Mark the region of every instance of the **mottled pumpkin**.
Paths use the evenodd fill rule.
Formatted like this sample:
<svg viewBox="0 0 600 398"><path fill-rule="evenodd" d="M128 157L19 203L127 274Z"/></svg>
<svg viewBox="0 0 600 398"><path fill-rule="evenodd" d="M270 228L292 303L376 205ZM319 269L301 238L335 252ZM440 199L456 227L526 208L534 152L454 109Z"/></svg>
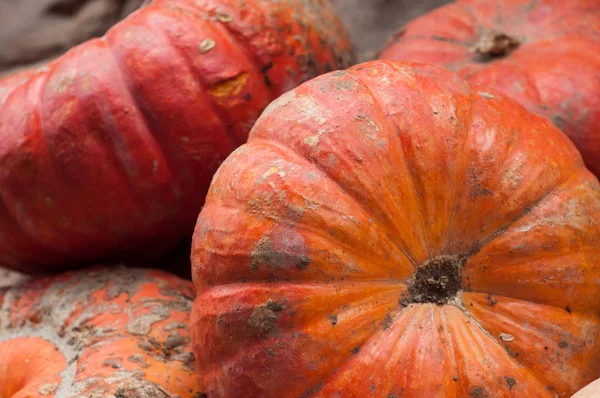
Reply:
<svg viewBox="0 0 600 398"><path fill-rule="evenodd" d="M600 177L600 77L600 2L596 0L460 0L414 20L401 30L382 53L379 58L430 63L448 68L471 81L502 92L517 100L530 110L549 118L570 137L582 154L589 169Z"/></svg>
<svg viewBox="0 0 600 398"><path fill-rule="evenodd" d="M216 174L196 227L192 251L193 274L198 293L192 313L192 341L209 397L567 397L600 375L600 185L568 138L546 119L530 112L509 98L470 84L444 68L417 64L376 61L319 77L280 97L265 111L250 134L249 142L233 153Z"/></svg>
<svg viewBox="0 0 600 398"><path fill-rule="evenodd" d="M100 267L88 271L68 273L52 278L36 279L15 287L0 289L0 397L11 398L43 397L70 398L95 397L140 398L205 398L202 381L197 373L195 359L190 346L187 324L195 292L192 283L159 271Z"/></svg>
<svg viewBox="0 0 600 398"><path fill-rule="evenodd" d="M349 43L343 26L326 0L156 0L112 28L105 37L89 41L42 68L0 80L0 264L27 272L54 271L106 259L123 260L136 264L145 263L172 248L182 237L191 235L214 171L232 150L246 141L248 132L264 108L279 95L314 76L349 64Z"/></svg>

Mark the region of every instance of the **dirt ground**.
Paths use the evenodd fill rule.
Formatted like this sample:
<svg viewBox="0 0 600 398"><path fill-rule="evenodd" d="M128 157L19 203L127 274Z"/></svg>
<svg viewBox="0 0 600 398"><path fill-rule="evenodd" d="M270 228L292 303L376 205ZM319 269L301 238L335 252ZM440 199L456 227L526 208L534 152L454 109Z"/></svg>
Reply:
<svg viewBox="0 0 600 398"><path fill-rule="evenodd" d="M60 54L75 45L90 38L102 35L108 28L140 6L145 0L0 0L0 75L12 72L33 65L41 63ZM391 35L408 21L446 2L445 0L331 0L339 10L342 17L351 33L360 60L372 58Z"/></svg>

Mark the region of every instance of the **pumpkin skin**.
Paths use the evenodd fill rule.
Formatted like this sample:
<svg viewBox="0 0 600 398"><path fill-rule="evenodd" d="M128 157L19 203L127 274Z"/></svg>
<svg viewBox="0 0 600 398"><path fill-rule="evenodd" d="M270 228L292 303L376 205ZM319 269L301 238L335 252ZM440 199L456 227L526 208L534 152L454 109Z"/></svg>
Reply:
<svg viewBox="0 0 600 398"><path fill-rule="evenodd" d="M600 68L600 3L596 0L513 0L507 1L461 0L440 8L411 22L396 35L380 55L380 59L401 60L434 64L448 68L471 81L501 92L517 100L528 109L549 118L569 136L581 153L588 168L598 176L600 175L600 98L597 94L600 90L598 75Z"/></svg>
<svg viewBox="0 0 600 398"><path fill-rule="evenodd" d="M194 356L191 351L187 325L195 291L192 283L164 272L120 267L98 267L84 272L73 272L50 278L36 279L15 287L0 290L0 300L3 310L0 319L0 397L20 398L42 396L53 397L182 397L204 398L202 382L196 372Z"/></svg>
<svg viewBox="0 0 600 398"><path fill-rule="evenodd" d="M567 397L600 375L599 315L600 293L600 186L569 139L546 119L529 112L503 94L489 92L440 67L389 61L376 61L318 77L275 100L257 122L246 145L233 152L216 173L197 223L192 248L193 277L198 293L191 317L192 342L209 396L313 397Z"/></svg>
<svg viewBox="0 0 600 398"><path fill-rule="evenodd" d="M265 0L156 0L113 27L105 37L88 41L43 68L14 75L0 82L0 264L27 272L53 271L113 259L138 265L160 257L184 237L191 235L211 179L221 161L246 139L251 126L270 101L307 79L350 63L348 36L329 3L322 0L296 0L276 2Z"/></svg>

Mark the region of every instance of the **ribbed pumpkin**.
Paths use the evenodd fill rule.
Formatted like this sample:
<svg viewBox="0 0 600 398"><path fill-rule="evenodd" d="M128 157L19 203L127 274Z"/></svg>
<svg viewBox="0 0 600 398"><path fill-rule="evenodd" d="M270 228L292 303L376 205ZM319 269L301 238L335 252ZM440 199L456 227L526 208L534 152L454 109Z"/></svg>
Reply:
<svg viewBox="0 0 600 398"><path fill-rule="evenodd" d="M584 166L578 151L563 133L544 118L529 112L508 97L471 85L445 69L426 65L377 61L318 77L276 100L261 116L251 133L248 144L235 151L217 171L196 227L192 251L193 273L198 293L192 313L192 341L209 397L567 397L600 375L600 183Z"/></svg>
<svg viewBox="0 0 600 398"><path fill-rule="evenodd" d="M589 169L600 177L600 80L598 76L600 69L600 2L596 0L460 0L414 20L401 30L382 53L379 58L430 63L448 68L471 81L502 92L514 98L530 110L549 118L571 138L581 153Z"/></svg>
<svg viewBox="0 0 600 398"><path fill-rule="evenodd" d="M111 29L105 37L88 41L41 69L19 74L0 81L0 264L24 271L56 270L107 258L141 263L168 250L185 235L191 235L211 178L221 161L247 138L247 133L266 105L285 91L314 76L349 64L349 44L346 33L330 5L325 0L156 0Z"/></svg>
<svg viewBox="0 0 600 398"><path fill-rule="evenodd" d="M195 369L195 359L190 346L187 324L194 294L193 284L163 272L134 269L100 267L88 271L70 273L51 278L33 280L17 287L0 290L0 302L2 306L0 317L0 398L49 397L64 398L99 397L138 398L204 397L202 383Z"/></svg>

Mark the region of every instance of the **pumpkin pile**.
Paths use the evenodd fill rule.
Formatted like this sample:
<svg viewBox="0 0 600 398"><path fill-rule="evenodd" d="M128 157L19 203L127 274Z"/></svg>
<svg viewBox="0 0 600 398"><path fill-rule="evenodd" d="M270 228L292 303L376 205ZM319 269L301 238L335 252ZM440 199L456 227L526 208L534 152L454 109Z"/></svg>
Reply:
<svg viewBox="0 0 600 398"><path fill-rule="evenodd" d="M590 0L459 0L405 26L376 60L352 66L349 36L326 0L156 0L111 29L105 37L85 43L41 69L15 75L0 82L0 265L33 275L32 279L0 289L0 398L51 397L177 398L225 397L549 397L593 396L600 371L600 187L596 174L600 171L600 80L600 3ZM179 273L183 257L191 259L192 282L155 268Z"/></svg>
<svg viewBox="0 0 600 398"><path fill-rule="evenodd" d="M321 0L289 0L281 3L265 0L157 0L112 28L105 37L89 41L42 68L15 75L0 82L0 190L3 204L0 208L0 264L27 272L54 271L105 260L123 260L136 266L158 258L191 233L213 173L230 152L245 141L253 123L267 105L280 94L321 73L349 65L349 43L343 28L329 5Z"/></svg>

